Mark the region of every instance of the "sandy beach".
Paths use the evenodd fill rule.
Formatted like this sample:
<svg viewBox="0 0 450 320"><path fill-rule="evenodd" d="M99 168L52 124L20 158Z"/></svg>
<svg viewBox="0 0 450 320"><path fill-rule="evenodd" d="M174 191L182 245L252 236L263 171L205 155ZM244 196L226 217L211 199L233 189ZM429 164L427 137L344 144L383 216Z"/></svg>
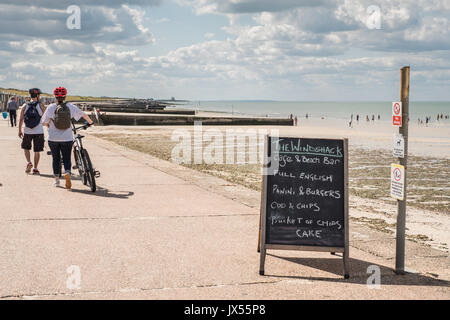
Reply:
<svg viewBox="0 0 450 320"><path fill-rule="evenodd" d="M392 156L393 135L396 130L387 122L380 121L372 123L360 122L350 128L347 122L341 120L321 119L302 119L297 127L261 127L255 126L239 127L244 130L255 129L279 130L280 135L312 137L345 137L349 139L350 155L350 216L354 221L394 235L397 209L396 202L389 197L389 166L395 160ZM407 235L409 239L448 253L450 242L450 199L449 195L450 185L450 126L445 124L426 127L411 123L410 128L409 153L410 157L409 198L407 215ZM162 127L145 126L139 127L108 126L95 128L92 133L96 136L142 152L170 161L171 148L176 144L170 139L174 130L183 129L192 131L193 127ZM234 166L226 165L188 165L188 167L258 190L260 185L259 165ZM220 126L204 126L202 130L218 129L224 132L228 129L236 129L236 127Z"/></svg>

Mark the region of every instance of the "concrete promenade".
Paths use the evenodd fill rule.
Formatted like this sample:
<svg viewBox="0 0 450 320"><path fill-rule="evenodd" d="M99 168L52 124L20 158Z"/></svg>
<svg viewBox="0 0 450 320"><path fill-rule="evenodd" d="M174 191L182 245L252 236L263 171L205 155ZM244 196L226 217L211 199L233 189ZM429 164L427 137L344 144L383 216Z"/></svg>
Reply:
<svg viewBox="0 0 450 320"><path fill-rule="evenodd" d="M42 153L40 167L41 177L24 174L25 161L16 129L7 127L7 121L0 121L0 298L5 299L401 299L450 299L448 253L432 249L407 241L408 266L418 272L398 277L392 272L395 244L393 236L377 232L360 225L351 224L351 279L345 281L342 276L342 259L325 253L270 251L266 261L266 276L259 276L259 255L256 251L259 213L259 197L258 193L222 180L145 155L87 135L85 143L94 164L102 175L98 180L99 190L93 195L75 175L72 192L52 186L51 156ZM366 284L368 276L367 269L371 264L381 267L381 289L369 289ZM74 265L81 269L80 288L67 288L67 268Z"/></svg>

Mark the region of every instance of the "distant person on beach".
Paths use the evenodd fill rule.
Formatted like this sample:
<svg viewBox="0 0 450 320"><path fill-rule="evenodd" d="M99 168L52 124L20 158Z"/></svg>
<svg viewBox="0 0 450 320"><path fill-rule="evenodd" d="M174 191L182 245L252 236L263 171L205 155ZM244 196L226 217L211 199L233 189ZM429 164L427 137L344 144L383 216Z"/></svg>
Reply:
<svg viewBox="0 0 450 320"><path fill-rule="evenodd" d="M372 122L376 121L375 120L375 116L373 114L372 116Z"/></svg>
<svg viewBox="0 0 450 320"><path fill-rule="evenodd" d="M11 127L13 127L17 126L17 113L18 105L16 101L15 97L12 97L8 103L7 106L7 111L9 112Z"/></svg>
<svg viewBox="0 0 450 320"><path fill-rule="evenodd" d="M356 120L359 124L359 114L357 114L356 116Z"/></svg>
<svg viewBox="0 0 450 320"><path fill-rule="evenodd" d="M299 125L298 124L298 119L296 115L294 119L295 126Z"/></svg>
<svg viewBox="0 0 450 320"><path fill-rule="evenodd" d="M45 111L45 106L39 101L41 90L37 88L29 89L31 100L23 105L21 108L19 119L19 136L22 140L21 147L24 151L25 157L27 161L25 172L30 174L33 164L31 161L31 156L30 152L33 144L34 158L34 164L33 175L39 175L38 165L40 158L40 152L42 152L44 148L44 130L41 122L41 118ZM25 123L25 129L21 129Z"/></svg>
<svg viewBox="0 0 450 320"><path fill-rule="evenodd" d="M369 119L369 117L370 116L366 115L366 122L367 122L371 121Z"/></svg>
<svg viewBox="0 0 450 320"><path fill-rule="evenodd" d="M63 160L65 185L66 189L70 190L72 185L71 180L71 154L73 142L73 134L71 126L71 119L74 118L77 122L80 118L84 118L91 126L93 122L86 113L73 104L64 102L68 91L63 87L57 87L54 91L55 98L57 99L57 103L49 105L43 117L42 122L48 129L48 143L51 150L53 162L52 166L55 180L54 185L55 187L59 187L62 174L60 160L61 162L61 154Z"/></svg>
<svg viewBox="0 0 450 320"><path fill-rule="evenodd" d="M378 120L380 120L380 115L378 115Z"/></svg>
<svg viewBox="0 0 450 320"><path fill-rule="evenodd" d="M308 114L306 114L306 119L308 119Z"/></svg>

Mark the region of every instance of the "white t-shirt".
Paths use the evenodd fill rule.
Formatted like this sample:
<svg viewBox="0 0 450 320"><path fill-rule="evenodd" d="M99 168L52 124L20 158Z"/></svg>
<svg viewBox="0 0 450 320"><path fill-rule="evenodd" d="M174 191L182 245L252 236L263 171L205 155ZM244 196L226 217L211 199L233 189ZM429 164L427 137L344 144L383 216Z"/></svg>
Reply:
<svg viewBox="0 0 450 320"><path fill-rule="evenodd" d="M42 123L49 123L48 134L48 141L59 142L64 142L73 141L73 136L72 127L62 130L56 128L53 123L52 119L54 119L57 104L53 103L53 104L49 105L47 109L42 118ZM65 104L69 109L71 114L71 118L75 119L77 122L85 113L76 106L70 103Z"/></svg>
<svg viewBox="0 0 450 320"><path fill-rule="evenodd" d="M44 134L44 129L42 123L39 123L36 127L32 128L28 128L24 122L24 134ZM41 117L43 116L42 108L42 104L40 102L36 107L38 112ZM28 104L24 104L25 109L24 114L25 115L29 107L29 105Z"/></svg>

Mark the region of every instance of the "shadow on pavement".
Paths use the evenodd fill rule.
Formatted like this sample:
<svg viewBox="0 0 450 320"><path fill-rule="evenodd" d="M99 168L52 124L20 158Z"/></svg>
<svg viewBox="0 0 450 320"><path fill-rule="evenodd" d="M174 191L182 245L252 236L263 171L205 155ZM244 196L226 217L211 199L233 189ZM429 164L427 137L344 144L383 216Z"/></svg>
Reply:
<svg viewBox="0 0 450 320"><path fill-rule="evenodd" d="M50 178L54 179L54 175L46 174L40 174L40 176L46 178ZM72 175L71 178L71 180L81 181L81 178L78 176L76 176Z"/></svg>
<svg viewBox="0 0 450 320"><path fill-rule="evenodd" d="M96 192L92 192L86 187L88 189L74 189L72 186L71 192L79 193L93 196L109 198L123 199L127 199L135 194L131 191L112 191L108 189L100 187L97 186L97 190Z"/></svg>
<svg viewBox="0 0 450 320"><path fill-rule="evenodd" d="M366 285L368 279L374 272L368 273L368 267L375 265L380 268L381 276L381 285L430 286L450 287L450 281L437 279L420 274L410 273L403 275L395 275L393 268L388 267L357 259L349 258L350 279L343 279L343 262L341 256L336 255L334 258L309 258L287 257L279 256L272 254L267 255L312 268L335 274L342 277L338 278L334 278L307 276L285 276L278 274L269 274L266 266L265 276L280 278L288 278L331 282L348 283L361 284Z"/></svg>

